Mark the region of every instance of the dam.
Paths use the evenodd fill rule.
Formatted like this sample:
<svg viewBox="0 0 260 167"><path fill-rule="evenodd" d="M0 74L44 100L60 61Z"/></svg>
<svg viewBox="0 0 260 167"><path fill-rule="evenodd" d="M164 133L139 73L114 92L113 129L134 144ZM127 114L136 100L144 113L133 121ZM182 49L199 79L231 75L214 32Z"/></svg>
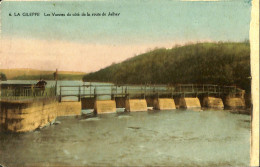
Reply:
<svg viewBox="0 0 260 167"><path fill-rule="evenodd" d="M59 101L60 102L66 101L66 97L76 97L75 103L81 104L82 109L93 109L99 113L103 113L114 111L115 113L116 108L124 108L128 111L147 111L148 107L160 110L169 110L181 108L187 109L188 108L201 108L234 109L244 109L246 106L244 98L245 91L234 86L222 86L206 84L202 85L194 84L182 84L173 86L165 85L94 85L72 86L60 86ZM101 110L95 110L99 107L104 108ZM107 108L107 112L105 108Z"/></svg>
<svg viewBox="0 0 260 167"><path fill-rule="evenodd" d="M245 109L244 91L234 86L203 85L189 84L184 84L172 86L168 85L117 85L109 84L98 85L84 84L79 86L67 85L60 85L58 92L56 87L47 88L42 94L40 90L34 90L30 87L24 85L17 89L1 89L1 98L0 105L1 109L0 116L0 123L2 131L21 132L26 132L41 128L54 122L57 117L75 115L81 115L81 110L93 110L95 114L112 113L116 113L117 108L124 108L126 112L132 112L147 111L152 109L157 110L194 109L208 108L219 109Z"/></svg>

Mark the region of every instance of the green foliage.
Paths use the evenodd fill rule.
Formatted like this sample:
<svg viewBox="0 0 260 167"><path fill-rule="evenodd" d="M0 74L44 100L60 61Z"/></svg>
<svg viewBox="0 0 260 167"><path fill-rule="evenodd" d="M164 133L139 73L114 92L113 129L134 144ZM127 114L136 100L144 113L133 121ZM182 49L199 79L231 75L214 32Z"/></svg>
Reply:
<svg viewBox="0 0 260 167"><path fill-rule="evenodd" d="M4 73L0 73L0 80L5 81L7 80L6 75Z"/></svg>
<svg viewBox="0 0 260 167"><path fill-rule="evenodd" d="M114 64L106 68L100 70L94 73L87 74L83 78L84 81L112 82L117 83L138 84L142 83L163 84L192 83L203 84L236 85L250 92L250 49L249 42L238 43L232 42L220 42L218 43L203 43L191 44L179 47L179 45L171 49L165 49L163 48L154 50L137 56L118 64Z"/></svg>
<svg viewBox="0 0 260 167"><path fill-rule="evenodd" d="M54 75L52 74L49 74L45 75L28 75L18 76L13 79L16 80L38 80L42 78L42 79L47 80L54 80ZM59 74L58 76L58 80L82 80L83 75L66 74Z"/></svg>

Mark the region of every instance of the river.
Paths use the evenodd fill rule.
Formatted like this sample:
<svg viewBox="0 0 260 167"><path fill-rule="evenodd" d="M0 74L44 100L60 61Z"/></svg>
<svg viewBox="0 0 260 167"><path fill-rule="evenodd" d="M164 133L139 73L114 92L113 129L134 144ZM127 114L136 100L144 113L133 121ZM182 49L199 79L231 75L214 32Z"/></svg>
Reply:
<svg viewBox="0 0 260 167"><path fill-rule="evenodd" d="M56 119L59 124L49 126L32 132L16 134L12 133L0 133L0 164L10 167L15 166L103 166L249 166L250 158L250 115L233 114L226 110L179 110L138 112L126 113L120 112L100 115L92 118L88 118L81 116L60 117ZM72 84L69 81L62 84ZM80 85L83 82L77 81Z"/></svg>
<svg viewBox="0 0 260 167"><path fill-rule="evenodd" d="M36 131L22 134L0 134L0 163L7 166L21 166L25 165L42 166L64 165L79 166L248 166L250 159L250 116L230 113L227 111L203 111L181 110L174 110L172 111L155 111L128 113L104 114L94 118L70 117L61 117L56 120L61 122L57 125L52 125Z"/></svg>

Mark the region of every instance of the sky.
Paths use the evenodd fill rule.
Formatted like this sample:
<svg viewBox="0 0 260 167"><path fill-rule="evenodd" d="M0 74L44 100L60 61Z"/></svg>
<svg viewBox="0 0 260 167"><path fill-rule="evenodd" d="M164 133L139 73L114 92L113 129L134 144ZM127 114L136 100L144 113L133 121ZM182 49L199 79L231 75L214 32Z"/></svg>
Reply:
<svg viewBox="0 0 260 167"><path fill-rule="evenodd" d="M6 1L1 3L1 33L0 68L31 68L43 70L54 70L57 68L60 70L73 71L92 72L134 56L148 51L157 47L171 48L177 44L184 44L192 42L244 41L249 39L250 18L251 4L246 0L195 1L162 0L89 0L87 1L62 1L50 2L46 1L38 2L20 2ZM68 12L72 15L76 13L83 14L81 13L90 14L105 13L107 16L67 16ZM41 16L23 16L24 14L37 12ZM121 13L118 16L108 16L109 12ZM63 14L66 16L52 16L52 13L59 14Z"/></svg>

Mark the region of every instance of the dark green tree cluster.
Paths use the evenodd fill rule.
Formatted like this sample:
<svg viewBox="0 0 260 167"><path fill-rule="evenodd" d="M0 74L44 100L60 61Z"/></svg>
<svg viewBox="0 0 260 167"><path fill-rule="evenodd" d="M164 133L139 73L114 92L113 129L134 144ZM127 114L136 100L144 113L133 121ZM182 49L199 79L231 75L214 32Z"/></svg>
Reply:
<svg viewBox="0 0 260 167"><path fill-rule="evenodd" d="M238 43L232 42L220 42L218 43L204 43L190 44L188 45L175 47L171 49L156 49L147 53L136 56L118 64L114 64L108 67L93 73L88 74L83 77L84 81L110 82L124 84L139 84L143 83L162 84L185 84L187 83L202 84L236 85L250 92L250 47L249 42L242 42Z"/></svg>
<svg viewBox="0 0 260 167"><path fill-rule="evenodd" d="M0 80L2 81L6 81L7 79L6 75L4 73L0 73Z"/></svg>

